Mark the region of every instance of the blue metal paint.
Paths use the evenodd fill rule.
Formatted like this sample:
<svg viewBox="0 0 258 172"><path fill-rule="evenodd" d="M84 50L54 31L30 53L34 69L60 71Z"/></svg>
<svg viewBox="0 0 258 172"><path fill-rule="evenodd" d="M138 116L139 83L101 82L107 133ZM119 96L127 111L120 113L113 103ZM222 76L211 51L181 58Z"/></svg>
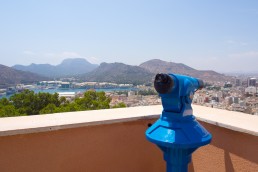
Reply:
<svg viewBox="0 0 258 172"><path fill-rule="evenodd" d="M154 82L156 90L163 93L159 93L160 97L161 97L163 109L161 117L146 131L146 138L151 142L155 144L162 150L164 155L164 159L167 164L167 172L187 172L188 163L191 161L191 156L194 151L200 147L210 143L212 137L210 133L202 126L198 123L193 115L191 105L194 92L199 89L203 87L203 81L199 79L187 76L174 74L157 74ZM166 90L163 92L157 88L162 87L167 84L167 79L171 80L170 86L169 90L166 86Z"/></svg>

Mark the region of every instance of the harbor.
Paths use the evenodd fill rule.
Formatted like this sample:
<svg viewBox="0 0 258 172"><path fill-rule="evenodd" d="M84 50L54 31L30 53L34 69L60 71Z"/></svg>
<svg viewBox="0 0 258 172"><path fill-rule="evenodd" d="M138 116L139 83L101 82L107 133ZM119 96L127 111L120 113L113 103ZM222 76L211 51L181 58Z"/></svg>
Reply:
<svg viewBox="0 0 258 172"><path fill-rule="evenodd" d="M67 97L71 97L82 94L86 91L92 89L96 91L112 92L119 91L134 91L138 89L131 84L119 84L103 82L102 83L96 82L90 82L76 83L57 81L41 81L36 84L30 85L19 84L15 86L6 88L7 89L0 89L0 99L6 97L4 98L9 98L13 95L27 89L35 92L36 93L40 93L38 92L44 93L48 93L52 94L57 93L61 95L66 95Z"/></svg>

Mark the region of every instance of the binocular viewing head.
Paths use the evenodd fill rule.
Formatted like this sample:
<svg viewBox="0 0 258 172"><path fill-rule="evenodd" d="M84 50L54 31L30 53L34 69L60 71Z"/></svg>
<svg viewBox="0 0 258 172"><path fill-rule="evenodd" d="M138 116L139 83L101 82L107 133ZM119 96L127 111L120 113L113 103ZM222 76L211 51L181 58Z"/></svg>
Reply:
<svg viewBox="0 0 258 172"><path fill-rule="evenodd" d="M191 84L194 85L196 90L201 89L204 87L204 82L200 79L195 78L187 76L179 75L174 75L168 74L160 73L155 76L154 85L156 91L160 94L166 94L171 92L171 91L175 86L175 84L180 84L179 83L177 83L177 79L179 82L183 82L186 80L187 80L193 83ZM178 77L176 76L180 76L180 78Z"/></svg>

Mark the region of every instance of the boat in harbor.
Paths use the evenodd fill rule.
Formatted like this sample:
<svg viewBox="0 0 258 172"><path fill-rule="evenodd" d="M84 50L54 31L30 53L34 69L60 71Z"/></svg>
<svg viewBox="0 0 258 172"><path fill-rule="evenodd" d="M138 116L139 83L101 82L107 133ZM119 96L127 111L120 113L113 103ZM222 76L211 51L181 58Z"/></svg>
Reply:
<svg viewBox="0 0 258 172"><path fill-rule="evenodd" d="M16 93L17 91L18 90L14 87L8 87L6 91L6 95L11 95Z"/></svg>
<svg viewBox="0 0 258 172"><path fill-rule="evenodd" d="M5 96L6 96L6 89L0 89L0 97Z"/></svg>
<svg viewBox="0 0 258 172"><path fill-rule="evenodd" d="M17 86L16 84L15 90L16 88L16 92L21 92L25 90L25 85L23 84L18 84Z"/></svg>

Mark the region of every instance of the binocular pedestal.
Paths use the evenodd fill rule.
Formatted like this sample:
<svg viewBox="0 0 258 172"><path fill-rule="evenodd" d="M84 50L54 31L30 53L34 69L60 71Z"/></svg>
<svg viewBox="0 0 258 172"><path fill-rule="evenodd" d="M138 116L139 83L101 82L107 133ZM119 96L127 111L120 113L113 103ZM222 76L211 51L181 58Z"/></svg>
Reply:
<svg viewBox="0 0 258 172"><path fill-rule="evenodd" d="M168 148L167 150L163 152L164 154L164 158L166 162L166 171L169 172L187 172L188 170L188 164L191 160L191 155L194 150L179 149L175 148Z"/></svg>
<svg viewBox="0 0 258 172"><path fill-rule="evenodd" d="M166 115L164 115L146 131L146 138L151 142L155 144L163 151L164 159L166 162L167 172L187 172L188 168L188 165L191 161L191 157L193 152L200 147L210 143L211 139L211 134L203 127L198 123L193 115L179 118L176 114L170 115L167 113L162 113ZM168 117L167 115L172 116Z"/></svg>

